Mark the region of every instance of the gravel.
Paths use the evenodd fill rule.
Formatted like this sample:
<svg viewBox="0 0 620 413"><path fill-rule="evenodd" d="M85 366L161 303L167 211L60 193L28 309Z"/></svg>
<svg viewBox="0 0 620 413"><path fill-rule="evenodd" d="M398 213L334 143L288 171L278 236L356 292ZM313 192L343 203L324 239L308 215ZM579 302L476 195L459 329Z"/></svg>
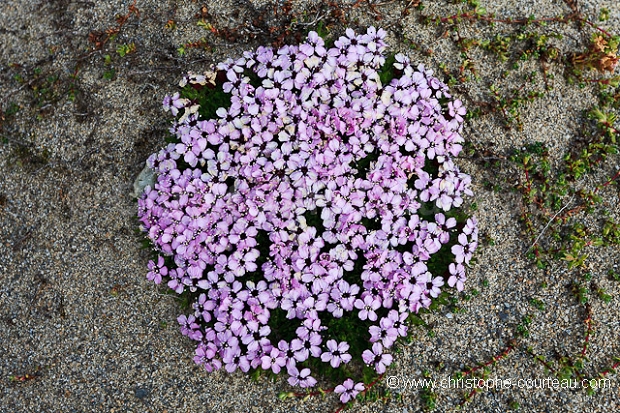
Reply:
<svg viewBox="0 0 620 413"><path fill-rule="evenodd" d="M242 36L236 44L215 38L196 25L201 3L189 0L137 0L140 16L131 15L116 39L94 53L88 34L116 27L116 15L126 14L131 1L4 0L0 17L0 106L7 119L0 124L0 135L8 141L0 144L0 403L0 412L327 412L337 410L336 397L279 401L278 392L291 390L284 380L255 382L243 374L207 373L192 362L193 346L177 329L178 302L145 279L148 254L140 248L140 235L136 233L134 186L148 155L163 146L169 121L160 107L164 94L172 92L182 74L257 46L260 40ZM480 247L465 290L477 289L480 294L462 303L463 312L443 310L424 317L434 330L432 337L422 328L414 329L414 342L397 355L389 376L420 378L427 369L435 380L447 379L460 369L485 362L504 351L521 317L534 311L529 302L533 297L544 301L548 311L536 313L526 343L537 355L579 354L584 339L583 311L567 289L563 265L545 271L534 269L523 254L529 245L518 221L520 202L517 194L489 192L483 188L484 168L470 160L459 159L460 168L473 176L480 232L496 241L493 246ZM595 102L591 88L566 87L561 79L555 79L553 92L525 107L522 131L505 131L497 121L486 117L467 123L463 136L478 145L489 144L498 152L542 140L558 155L566 151L579 130L579 114ZM516 401L522 412L607 412L620 410L619 377L610 374L614 387L589 398L583 391L518 388L482 391L464 408L468 411L504 412ZM432 57L411 49L410 56L439 72L438 63L457 60L460 52L434 28L418 24L415 11L401 19L395 2L379 7L385 18L379 22L363 7L352 9L345 18L363 25L374 23L393 29L400 17L404 32L390 31L391 41L403 35L434 50ZM592 300L595 328L588 355L593 374L610 365L614 356L619 356L620 283L604 280L601 285L614 297L610 304ZM570 11L564 2L550 1L483 0L488 11L504 16L553 16ZM522 350L517 350L491 368L489 377L518 380L549 378L543 366ZM262 2L204 1L215 28L248 18ZM403 397L354 407L359 412L407 412L421 410L421 391L403 386L393 389ZM606 29L620 32L620 8L615 1L581 1L581 11L596 17L603 6L611 10ZM437 411L454 411L467 395L467 390L437 389ZM590 261L593 271L604 271L619 260L618 248L597 249ZM191 52L179 58L177 47L206 36L213 50ZM425 2L427 13L449 15L457 9L450 1ZM481 53L476 62L481 72L499 74L497 62ZM559 44L569 50L581 34L575 28ZM137 51L121 58L115 47L134 42ZM484 29L473 25L463 35L476 36ZM467 86L474 97L489 85ZM617 193L607 199L619 216ZM318 2L296 0L297 10ZM176 31L164 28L169 19L177 23ZM11 381L10 376L31 376L23 382ZM550 284L545 290L537 286L543 279ZM20 110L10 116L12 104Z"/></svg>

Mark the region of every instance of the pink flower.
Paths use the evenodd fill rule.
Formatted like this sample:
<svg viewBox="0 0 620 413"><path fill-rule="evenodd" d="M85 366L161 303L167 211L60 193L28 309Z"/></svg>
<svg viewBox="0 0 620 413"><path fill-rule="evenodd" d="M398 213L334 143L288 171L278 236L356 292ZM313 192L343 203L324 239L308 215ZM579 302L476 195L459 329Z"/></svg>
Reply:
<svg viewBox="0 0 620 413"><path fill-rule="evenodd" d="M447 262L447 285L460 291L464 289L465 269L478 245L478 224L474 217L464 220L453 212L471 192L471 177L460 172L453 159L462 148L465 107L422 65L416 67L402 54L395 55L394 78L384 83L379 75L386 61L385 31L371 27L360 35L349 29L329 48L315 31L298 46L260 47L235 60L228 59L203 74L189 74L180 82L181 91L164 99L164 108L177 117L170 129L172 143L147 159L155 175L138 200L138 219L159 257L148 263L147 279L180 293L191 293L193 314L179 316L182 334L198 342L194 360L209 372L223 367L229 372L262 368L277 374L286 368L290 385L312 388L316 383L308 367L319 358L335 370L348 363L364 362L381 375L394 360L387 350L408 333L406 321L410 313L427 307L443 292L445 275L432 273L435 262ZM334 389L344 404L354 399L365 387L349 378ZM353 350L353 338L366 330L371 339L362 348Z"/></svg>
<svg viewBox="0 0 620 413"><path fill-rule="evenodd" d="M347 353L349 346L348 342L343 342L337 343L336 340L328 340L326 344L328 351L323 352L321 355L321 360L324 362L329 362L333 368L338 368L341 363L348 363L352 359L351 355Z"/></svg>
<svg viewBox="0 0 620 413"><path fill-rule="evenodd" d="M340 395L340 400L343 404L355 398L358 394L364 390L364 384L360 382L361 383L356 383L351 379L349 378L341 384L335 387L334 392Z"/></svg>
<svg viewBox="0 0 620 413"><path fill-rule="evenodd" d="M162 280L162 276L168 276L168 268L164 264L164 258L159 255L158 260L156 265L154 261L149 261L148 265L148 269L150 270L147 274L147 279L153 281L157 284L160 284Z"/></svg>
<svg viewBox="0 0 620 413"><path fill-rule="evenodd" d="M372 346L372 350L368 349L362 353L362 358L364 362L368 365L373 364L376 372L379 374L385 373L387 367L391 364L393 359L390 354L383 353L383 347L379 342L375 342Z"/></svg>
<svg viewBox="0 0 620 413"><path fill-rule="evenodd" d="M278 348L273 347L269 353L261 357L261 367L265 370L272 369L273 373L278 374L282 367L286 366L286 360L283 356Z"/></svg>
<svg viewBox="0 0 620 413"><path fill-rule="evenodd" d="M300 385L300 387L305 388L312 387L316 385L316 380L311 376L311 372L309 368L304 368L300 371L295 367L291 367L288 371L289 376L288 383L292 386Z"/></svg>
<svg viewBox="0 0 620 413"><path fill-rule="evenodd" d="M466 280L465 273L465 267L460 263L456 264L452 262L449 266L449 271L451 275L448 279L448 285L451 287L456 287L458 291L463 291L464 287L464 281Z"/></svg>
<svg viewBox="0 0 620 413"><path fill-rule="evenodd" d="M374 297L369 294L362 299L356 299L354 306L361 311L359 311L358 315L361 320L365 320L376 321L377 317L375 311L380 308L381 302L378 297Z"/></svg>

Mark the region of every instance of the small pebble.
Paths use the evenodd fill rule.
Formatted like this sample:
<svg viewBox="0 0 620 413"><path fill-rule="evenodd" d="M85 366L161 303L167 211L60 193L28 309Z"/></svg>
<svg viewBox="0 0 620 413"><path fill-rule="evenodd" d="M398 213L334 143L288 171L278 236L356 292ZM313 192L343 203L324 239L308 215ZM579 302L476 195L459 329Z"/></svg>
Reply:
<svg viewBox="0 0 620 413"><path fill-rule="evenodd" d="M139 399L143 399L148 396L149 392L147 389L141 388L136 388L135 392L135 396Z"/></svg>

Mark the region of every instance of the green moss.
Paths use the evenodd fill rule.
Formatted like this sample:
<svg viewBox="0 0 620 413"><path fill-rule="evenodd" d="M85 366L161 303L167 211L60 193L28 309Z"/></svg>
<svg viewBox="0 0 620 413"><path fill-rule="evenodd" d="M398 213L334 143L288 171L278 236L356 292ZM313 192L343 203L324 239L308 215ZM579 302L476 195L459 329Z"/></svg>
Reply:
<svg viewBox="0 0 620 413"><path fill-rule="evenodd" d="M394 64L396 61L394 52L387 55L384 63L378 72L382 85L388 85L397 75L397 71L394 67Z"/></svg>
<svg viewBox="0 0 620 413"><path fill-rule="evenodd" d="M222 71L217 72L216 85L214 86L210 85L188 84L181 89L180 96L183 98L189 99L195 104L200 105L199 112L200 116L204 119L212 119L217 118L216 111L220 108L230 109L231 101L231 95L223 91L223 84L226 80L226 74Z"/></svg>

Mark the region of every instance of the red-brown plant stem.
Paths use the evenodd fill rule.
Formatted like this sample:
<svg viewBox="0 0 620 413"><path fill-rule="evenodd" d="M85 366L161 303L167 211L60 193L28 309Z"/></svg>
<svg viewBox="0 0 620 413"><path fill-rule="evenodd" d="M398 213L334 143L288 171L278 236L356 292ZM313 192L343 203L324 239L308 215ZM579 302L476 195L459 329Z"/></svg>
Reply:
<svg viewBox="0 0 620 413"><path fill-rule="evenodd" d="M526 352L532 356L533 356L535 360L539 362L546 368L551 372L557 375L557 370L540 356L534 354L532 350L526 348Z"/></svg>
<svg viewBox="0 0 620 413"><path fill-rule="evenodd" d="M465 403L469 402L478 391L480 391L480 388L474 388L471 392L466 395L459 405L460 406L462 407Z"/></svg>
<svg viewBox="0 0 620 413"><path fill-rule="evenodd" d="M577 21L581 21L579 22L585 23L595 29L599 31L605 35L609 38L610 38L614 37L608 32L601 28L602 27L597 26L591 22L586 19L579 17L576 14L575 19Z"/></svg>
<svg viewBox="0 0 620 413"><path fill-rule="evenodd" d="M618 360L612 366L599 373L599 376L603 377L603 378L608 374L615 371L619 366L620 368L620 358L615 358L615 360Z"/></svg>
<svg viewBox="0 0 620 413"><path fill-rule="evenodd" d="M579 13L572 13L562 18L557 17L534 19L514 19L508 18L504 19L500 19L489 16L466 12L461 14L458 13L451 16L440 18L441 23L447 23L452 22L458 19L463 19L473 21L477 20L492 23L519 24L539 23L546 22L556 22L565 23L571 21L588 21L580 17L579 18ZM597 28L589 22L587 23Z"/></svg>
<svg viewBox="0 0 620 413"><path fill-rule="evenodd" d="M506 112L505 105L501 105L500 103L500 108L504 116L507 120L510 119L508 113ZM497 99L498 100L498 104L501 99L501 98L499 94L496 90L493 90L492 92Z"/></svg>
<svg viewBox="0 0 620 413"><path fill-rule="evenodd" d="M545 252L548 254L555 254L559 252L563 251L562 248L552 248L554 249L549 249ZM588 240L583 246L583 248L591 246L594 244L594 240Z"/></svg>
<svg viewBox="0 0 620 413"><path fill-rule="evenodd" d="M458 13L451 16L440 18L441 23L447 23L459 19L463 19L473 21L477 20L492 23L519 24L524 24L548 22L553 22L566 23L570 21L575 21L584 23L599 31L609 38L613 37L610 33L586 19L582 17L580 13L574 12L564 17L555 17L535 19L510 19L512 18L500 19L468 12L466 13L458 14Z"/></svg>
<svg viewBox="0 0 620 413"><path fill-rule="evenodd" d="M524 166L525 178L527 186L527 193L528 197L530 196L532 188L532 180L530 180L529 175L529 170L524 158L524 162L523 164Z"/></svg>
<svg viewBox="0 0 620 413"><path fill-rule="evenodd" d="M528 232L529 232L531 239L535 239L536 238L534 234L534 227L532 221L530 217L529 211L526 210L526 211L522 213L522 217L525 222L526 227ZM533 244L531 248L533 248L533 252L537 258L540 256L540 250L537 242Z"/></svg>
<svg viewBox="0 0 620 413"><path fill-rule="evenodd" d="M370 389L379 381L382 379L385 374L385 373L382 374L378 376L378 377L365 387L365 388L362 392L362 394L364 394Z"/></svg>
<svg viewBox="0 0 620 413"><path fill-rule="evenodd" d="M505 348L501 353L493 357L485 363L481 364L461 373L465 376L471 374L480 369L487 367L500 361L509 355L515 348L515 344L511 344Z"/></svg>
<svg viewBox="0 0 620 413"><path fill-rule="evenodd" d="M495 356L489 361L476 367L470 369L467 371L461 373L464 375L471 374L478 370L489 366L490 365L494 364L499 361L508 356L515 348L515 344L512 343L502 351L499 355ZM470 401L473 396L483 388L481 387L475 387L471 392L466 395L459 405L461 406Z"/></svg>
<svg viewBox="0 0 620 413"><path fill-rule="evenodd" d="M94 33L89 34L89 40L95 44L95 50L100 50L114 35L118 34L133 13L139 18L140 16L140 12L136 5L137 0L134 0L132 4L128 7L128 11L125 15L121 15L116 18L117 22L117 26L113 28L108 29L104 32L105 36L100 42L94 37Z"/></svg>
<svg viewBox="0 0 620 413"><path fill-rule="evenodd" d="M523 163L526 187L524 187L524 192L528 199L529 199L532 189L532 181L529 176L529 172L527 164L526 165L525 159ZM523 215L526 225L529 231L532 238L535 238L533 224L530 218L527 209ZM540 252L538 246L539 245L534 245L534 253L537 258L540 256ZM535 200L533 200L534 203L542 207L542 205Z"/></svg>
<svg viewBox="0 0 620 413"><path fill-rule="evenodd" d="M587 316L584 322L587 328L586 328L584 345L580 354L581 359L585 359L588 348L591 336L593 331L592 326L593 322L592 317L592 310L590 305L586 303L586 312Z"/></svg>
<svg viewBox="0 0 620 413"><path fill-rule="evenodd" d="M620 178L620 169L614 176L604 183L600 185L595 188L594 193L597 193L600 189L605 187L609 185L615 181L619 178Z"/></svg>

